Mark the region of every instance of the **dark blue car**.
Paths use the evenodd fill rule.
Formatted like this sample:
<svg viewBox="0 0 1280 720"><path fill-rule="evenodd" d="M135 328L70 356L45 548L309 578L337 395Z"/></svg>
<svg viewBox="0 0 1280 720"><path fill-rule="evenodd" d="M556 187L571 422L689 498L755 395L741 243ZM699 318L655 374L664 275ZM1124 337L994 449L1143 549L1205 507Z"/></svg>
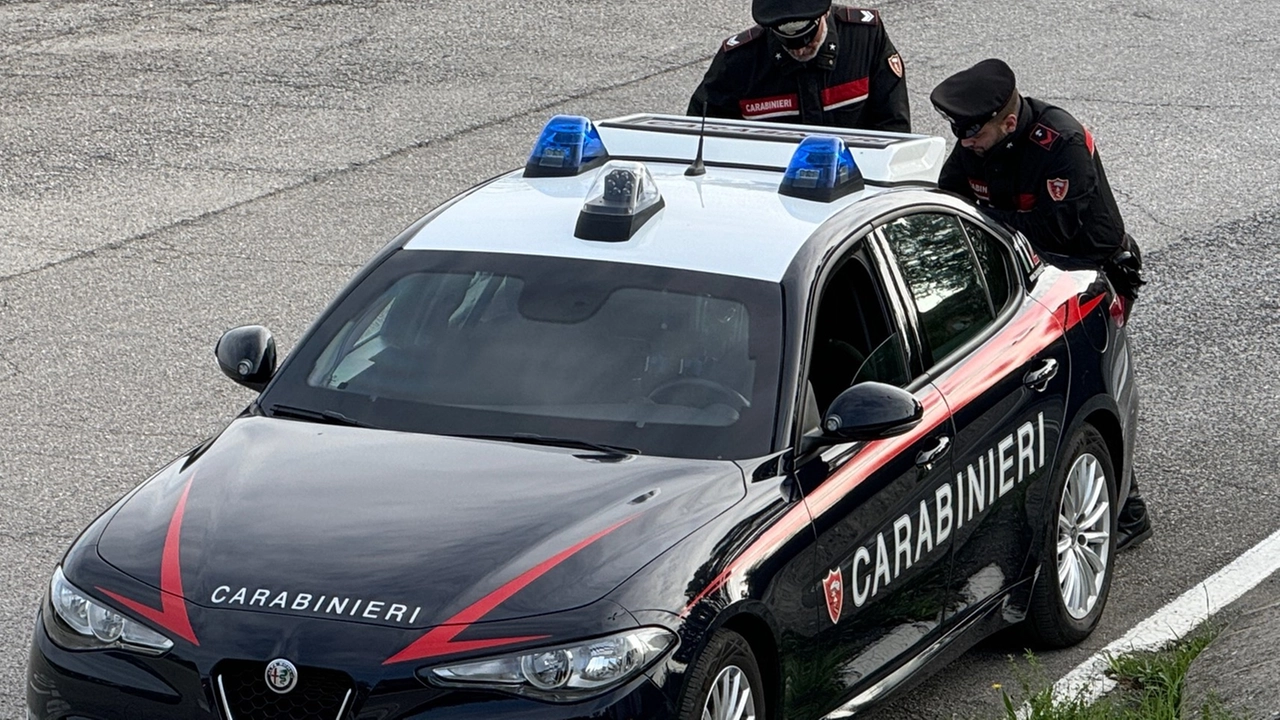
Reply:
<svg viewBox="0 0 1280 720"><path fill-rule="evenodd" d="M556 117L525 167L466 191L409 227L355 276L280 364L270 332L253 325L227 331L215 351L224 373L261 393L239 417L106 510L72 545L55 571L34 630L27 689L28 718L439 720L481 719L762 720L846 717L908 686L990 633L1015 624L1038 646L1067 646L1089 635L1103 611L1113 573L1117 508L1130 483L1137 404L1123 305L1101 273L1044 266L1025 242L933 185L944 148L940 138L722 121L643 115L602 122ZM685 172L700 151L706 174Z"/></svg>

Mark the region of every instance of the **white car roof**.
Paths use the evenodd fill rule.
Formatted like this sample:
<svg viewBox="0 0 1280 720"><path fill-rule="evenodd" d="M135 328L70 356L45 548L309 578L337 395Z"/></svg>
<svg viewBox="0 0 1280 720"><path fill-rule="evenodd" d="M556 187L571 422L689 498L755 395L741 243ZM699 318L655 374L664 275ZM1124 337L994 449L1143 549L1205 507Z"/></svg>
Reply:
<svg viewBox="0 0 1280 720"><path fill-rule="evenodd" d="M827 203L780 195L777 188L794 149L807 134L843 134L866 178L880 183L935 182L945 144L940 138L884 133L843 133L837 130L741 121L708 121L704 155L708 164L705 175L690 177L683 173L696 152L700 120L679 116L638 115L598 123L599 130L609 157L644 161L666 204L626 242L585 241L574 236L578 215L600 168L576 176L525 178L521 170L504 175L466 195L423 226L404 246L407 250L453 250L540 255L659 266L779 282L800 248L823 222L862 199L887 191L877 184Z"/></svg>

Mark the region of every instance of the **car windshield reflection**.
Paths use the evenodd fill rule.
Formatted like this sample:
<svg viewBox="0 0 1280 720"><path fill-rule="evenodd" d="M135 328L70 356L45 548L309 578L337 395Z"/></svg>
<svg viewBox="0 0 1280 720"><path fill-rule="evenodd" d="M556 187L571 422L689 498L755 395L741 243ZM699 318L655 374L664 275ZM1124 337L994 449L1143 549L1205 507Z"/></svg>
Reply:
<svg viewBox="0 0 1280 720"><path fill-rule="evenodd" d="M493 254L401 251L378 268L328 316L278 384L290 405L334 412L374 426L447 434L513 435L532 432L642 449L644 453L688 457L744 457L767 453L774 414L781 339L779 325L780 293L775 284L686 271L592 261Z"/></svg>

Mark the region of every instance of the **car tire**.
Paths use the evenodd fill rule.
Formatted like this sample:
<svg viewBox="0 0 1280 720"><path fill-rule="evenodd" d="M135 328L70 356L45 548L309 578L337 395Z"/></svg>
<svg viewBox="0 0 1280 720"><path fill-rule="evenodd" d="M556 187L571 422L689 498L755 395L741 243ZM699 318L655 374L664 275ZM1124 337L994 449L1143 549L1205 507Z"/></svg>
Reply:
<svg viewBox="0 0 1280 720"><path fill-rule="evenodd" d="M1040 566L1023 629L1025 638L1033 647L1060 648L1076 644L1090 635L1102 615L1114 573L1117 507L1116 475L1107 444L1095 427L1086 424L1072 436L1062 456L1065 460L1056 468L1047 501L1052 512L1046 520L1049 524L1041 554Z"/></svg>
<svg viewBox="0 0 1280 720"><path fill-rule="evenodd" d="M762 677L749 643L739 634L730 630L721 630L715 633L692 667L681 701L679 717L683 720L766 720L766 707ZM738 709L749 701L752 706L739 713Z"/></svg>

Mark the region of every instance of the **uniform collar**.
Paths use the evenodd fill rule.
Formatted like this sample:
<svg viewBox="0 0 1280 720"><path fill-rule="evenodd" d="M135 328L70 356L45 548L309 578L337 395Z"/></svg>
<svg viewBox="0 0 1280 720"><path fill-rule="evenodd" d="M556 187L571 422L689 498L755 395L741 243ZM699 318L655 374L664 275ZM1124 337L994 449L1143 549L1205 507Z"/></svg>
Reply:
<svg viewBox="0 0 1280 720"><path fill-rule="evenodd" d="M1020 101L1018 115L1018 121L1016 129L995 145L981 157L988 161L992 158L1002 157L1014 149L1023 142L1028 135L1033 113L1024 96ZM971 149L970 152L977 156Z"/></svg>
<svg viewBox="0 0 1280 720"><path fill-rule="evenodd" d="M1025 97L1021 97L1019 102L1018 123L1014 131L996 146L1003 151L1007 151L1012 149L1027 138L1031 124L1033 112Z"/></svg>
<svg viewBox="0 0 1280 720"><path fill-rule="evenodd" d="M839 36L835 29L835 20L833 14L829 12L826 17L826 36L823 41L816 56L807 62L796 61L786 50L772 33L767 30L774 65L794 69L811 67L823 70L829 70L835 67L839 51Z"/></svg>

